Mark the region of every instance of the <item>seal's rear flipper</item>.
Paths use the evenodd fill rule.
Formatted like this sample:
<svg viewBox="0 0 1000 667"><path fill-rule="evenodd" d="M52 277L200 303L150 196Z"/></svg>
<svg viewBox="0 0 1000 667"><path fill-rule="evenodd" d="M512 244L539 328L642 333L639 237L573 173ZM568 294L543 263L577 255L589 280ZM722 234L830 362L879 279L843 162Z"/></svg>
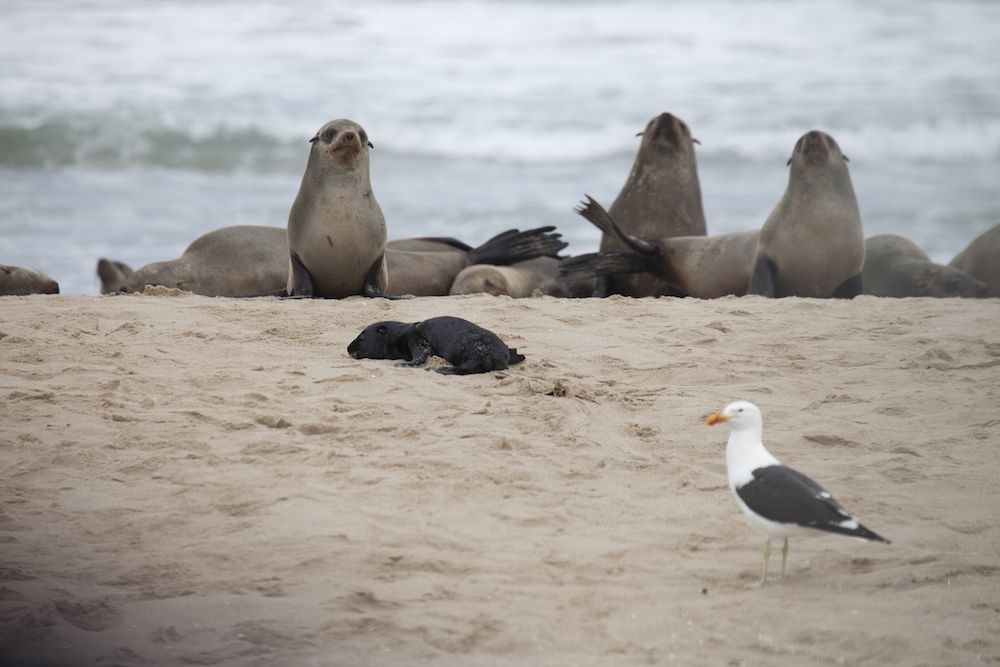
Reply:
<svg viewBox="0 0 1000 667"><path fill-rule="evenodd" d="M758 295L770 298L776 298L775 279L775 268L772 262L766 257L762 255L758 255L751 278L747 295Z"/></svg>
<svg viewBox="0 0 1000 667"><path fill-rule="evenodd" d="M523 231L512 229L496 235L468 253L468 265L481 264L506 265L543 256L555 257L559 251L566 247L567 243L561 240L561 235L553 232L556 227L546 226L539 228Z"/></svg>
<svg viewBox="0 0 1000 667"><path fill-rule="evenodd" d="M524 361L526 357L518 352L516 348L508 348L508 365L513 365Z"/></svg>
<svg viewBox="0 0 1000 667"><path fill-rule="evenodd" d="M606 235L616 237L633 251L643 255L661 255L659 247L655 244L638 238L624 232L610 215L598 202L588 195L585 195L587 200L573 210L593 224Z"/></svg>
<svg viewBox="0 0 1000 667"><path fill-rule="evenodd" d="M862 293L862 276L859 274L848 279L837 288L832 296L834 298L839 298L852 299Z"/></svg>
<svg viewBox="0 0 1000 667"><path fill-rule="evenodd" d="M652 268L649 258L632 253L624 252L612 253L591 253L579 255L562 260L560 264L560 274L563 279L570 280L601 276L650 272Z"/></svg>
<svg viewBox="0 0 1000 667"><path fill-rule="evenodd" d="M291 261L292 279L293 287L291 292L288 296L294 298L312 298L314 294L313 280L311 274L298 257L293 252L290 257Z"/></svg>

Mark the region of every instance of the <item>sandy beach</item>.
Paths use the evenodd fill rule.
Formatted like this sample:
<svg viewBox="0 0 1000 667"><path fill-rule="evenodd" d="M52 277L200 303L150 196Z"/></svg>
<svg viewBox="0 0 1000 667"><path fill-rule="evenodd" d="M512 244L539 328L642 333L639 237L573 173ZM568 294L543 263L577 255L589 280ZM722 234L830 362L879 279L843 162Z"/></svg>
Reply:
<svg viewBox="0 0 1000 667"><path fill-rule="evenodd" d="M209 298L152 288L144 296L8 296L0 299L0 661L5 665L971 665L1000 660L1000 300L858 298L852 301L726 299L524 299L477 296L402 300L293 301ZM725 483L725 427L706 427L702 417L741 397L763 408L765 442L775 455L821 482L869 527L892 540L889 546L833 536L792 540L787 579L757 589L762 539L742 518ZM457 377L347 356L345 347L364 326L379 319L415 320L455 314L491 329L528 359L505 372Z"/></svg>

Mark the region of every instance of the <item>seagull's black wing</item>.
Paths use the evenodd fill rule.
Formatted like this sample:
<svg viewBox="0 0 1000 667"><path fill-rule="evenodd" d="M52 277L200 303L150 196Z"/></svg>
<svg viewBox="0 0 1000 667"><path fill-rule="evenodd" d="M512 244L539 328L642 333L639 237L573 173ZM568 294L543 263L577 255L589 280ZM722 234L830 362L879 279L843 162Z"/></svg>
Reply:
<svg viewBox="0 0 1000 667"><path fill-rule="evenodd" d="M808 477L784 465L770 465L753 470L753 479L736 489L736 493L752 511L771 521L802 526L869 540L889 542L880 536L864 527L852 516L820 485Z"/></svg>

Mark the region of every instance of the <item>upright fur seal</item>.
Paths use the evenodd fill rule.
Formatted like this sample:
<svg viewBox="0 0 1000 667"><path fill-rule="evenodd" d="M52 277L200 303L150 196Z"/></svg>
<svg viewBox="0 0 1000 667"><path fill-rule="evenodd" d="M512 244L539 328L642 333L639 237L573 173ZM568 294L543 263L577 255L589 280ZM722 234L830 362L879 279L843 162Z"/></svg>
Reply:
<svg viewBox="0 0 1000 667"><path fill-rule="evenodd" d="M455 278L465 267L474 264L488 264L505 265L541 257L554 256L567 245L554 230L552 226L523 231L513 229L500 233L476 248L470 248L465 244L453 239L412 239L390 242L386 253L389 275L387 293L391 295L436 296L448 294ZM397 248L426 248L426 250L402 250ZM436 243L442 247L435 248Z"/></svg>
<svg viewBox="0 0 1000 667"><path fill-rule="evenodd" d="M59 294L59 286L57 281L40 272L17 266L0 264L0 296L14 296L36 294Z"/></svg>
<svg viewBox="0 0 1000 667"><path fill-rule="evenodd" d="M441 316L411 324L394 321L377 322L365 328L347 348L349 355L356 359L402 359L407 361L406 366L423 366L433 354L439 356L453 364L454 368L442 368L437 371L446 374L468 374L502 370L525 359L516 349L509 348L492 332L468 321L457 317Z"/></svg>
<svg viewBox="0 0 1000 667"><path fill-rule="evenodd" d="M311 149L298 194L291 208L287 225L288 250L290 255L287 294L296 297L341 298L354 295L384 296L388 280L385 259L386 225L383 213L372 191L369 173L369 148L373 147L364 129L353 121L339 118L323 125L311 140Z"/></svg>
<svg viewBox="0 0 1000 667"><path fill-rule="evenodd" d="M886 297L984 297L989 294L986 285L959 269L934 263L915 243L901 236L890 234L870 236L865 242L865 253L862 277L864 294Z"/></svg>
<svg viewBox="0 0 1000 667"><path fill-rule="evenodd" d="M833 297L852 298L862 292L862 270L864 258L864 235L857 201L847 167L847 158L832 137L820 131L812 130L799 138L789 161L790 169L789 182L785 192L761 230L749 293L771 297Z"/></svg>
<svg viewBox="0 0 1000 667"><path fill-rule="evenodd" d="M748 287L758 241L759 231L755 230L712 236L679 236L667 238L639 238L623 231L614 218L595 200L589 196L576 211L606 234L617 236L631 252L590 253L562 260L561 271L564 281L590 275L613 275L645 272L657 276L666 287L665 294L688 296L698 298L715 298L727 295L744 295Z"/></svg>
<svg viewBox="0 0 1000 667"><path fill-rule="evenodd" d="M679 118L669 113L664 113L651 119L642 133L642 141L626 182L610 209L610 213L625 232L646 239L663 239L676 236L706 235L706 227L693 140L687 125ZM638 297L659 295L669 291L669 286L653 276L645 275L608 276L599 290L599 296L615 293ZM602 254L627 250L620 239L612 235L603 234L600 246Z"/></svg>
<svg viewBox="0 0 1000 667"><path fill-rule="evenodd" d="M960 253L951 261L950 266L966 272L986 285L990 296L995 297L1000 297L1000 223L976 238Z"/></svg>
<svg viewBox="0 0 1000 667"><path fill-rule="evenodd" d="M279 227L240 225L220 228L198 237L187 247L179 258L149 264L135 271L126 264L102 258L98 261L97 272L102 284L101 293L130 292L141 292L145 285L158 285L180 289L203 295L234 297L281 293L288 276L288 255L286 231Z"/></svg>

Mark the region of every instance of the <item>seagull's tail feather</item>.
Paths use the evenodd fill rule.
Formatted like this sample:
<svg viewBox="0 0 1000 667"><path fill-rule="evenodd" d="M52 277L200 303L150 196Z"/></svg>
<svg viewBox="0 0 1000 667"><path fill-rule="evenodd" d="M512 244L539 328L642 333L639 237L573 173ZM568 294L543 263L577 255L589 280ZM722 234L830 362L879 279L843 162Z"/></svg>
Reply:
<svg viewBox="0 0 1000 667"><path fill-rule="evenodd" d="M815 528L825 531L848 536L867 541L874 541L891 544L891 541L870 530L853 519L842 524L833 523L813 526Z"/></svg>

